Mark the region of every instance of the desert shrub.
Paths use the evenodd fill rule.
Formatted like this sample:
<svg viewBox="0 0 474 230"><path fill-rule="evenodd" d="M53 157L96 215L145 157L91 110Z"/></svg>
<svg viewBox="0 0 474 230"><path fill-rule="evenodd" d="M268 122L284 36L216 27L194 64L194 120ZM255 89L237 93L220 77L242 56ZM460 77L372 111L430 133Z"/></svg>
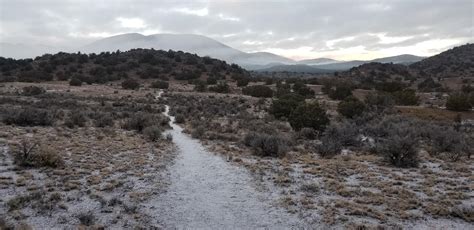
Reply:
<svg viewBox="0 0 474 230"><path fill-rule="evenodd" d="M54 76L46 72L37 70L30 70L28 71L23 71L18 74L18 81L23 82L33 82L48 81L52 81Z"/></svg>
<svg viewBox="0 0 474 230"><path fill-rule="evenodd" d="M175 116L175 123L180 124L184 123L185 121L185 116L181 114L179 114Z"/></svg>
<svg viewBox="0 0 474 230"><path fill-rule="evenodd" d="M347 122L343 122L341 123L334 123L329 125L325 130L322 135L321 140L321 145L318 146L318 153L323 157L331 157L340 153L343 148L353 146L359 146L358 135L359 137L357 125Z"/></svg>
<svg viewBox="0 0 474 230"><path fill-rule="evenodd" d="M264 97L262 98L272 97L273 95L273 90L271 90L268 86L260 85L255 85L253 86L249 86L242 89L242 92L243 94L255 97Z"/></svg>
<svg viewBox="0 0 474 230"><path fill-rule="evenodd" d="M168 89L169 87L169 83L165 81L156 81L152 83L150 87L153 88L164 89Z"/></svg>
<svg viewBox="0 0 474 230"><path fill-rule="evenodd" d="M123 123L123 128L129 130L134 130L141 133L145 128L151 126L155 125L166 126L168 123L168 119L162 116L155 115L142 112L137 112L139 113L136 113L131 117L125 120L124 125Z"/></svg>
<svg viewBox="0 0 474 230"><path fill-rule="evenodd" d="M42 94L46 92L45 89L42 88L37 86L25 86L27 87L23 87L22 91L22 95L27 96L31 96L38 95Z"/></svg>
<svg viewBox="0 0 474 230"><path fill-rule="evenodd" d="M436 126L431 128L428 139L431 146L431 154L436 155L443 153L446 153L448 157L455 161L459 159L463 155L470 151L468 146L466 142L466 138L463 133L454 129L451 127Z"/></svg>
<svg viewBox="0 0 474 230"><path fill-rule="evenodd" d="M80 213L76 216L81 224L86 226L90 226L94 224L96 220L96 218L92 212L86 212L84 213Z"/></svg>
<svg viewBox="0 0 474 230"><path fill-rule="evenodd" d="M167 141L171 142L173 139L173 138L172 134L169 133L165 135L167 136L165 137Z"/></svg>
<svg viewBox="0 0 474 230"><path fill-rule="evenodd" d="M304 101L304 97L298 94L288 94L281 96L277 99L272 101L272 104L270 108L270 113L278 119L285 118L289 118L289 117L291 113L298 105Z"/></svg>
<svg viewBox="0 0 474 230"><path fill-rule="evenodd" d="M155 125L154 125L147 127L143 129L143 133L147 139L154 142L155 141L159 140L161 137L162 131L160 127Z"/></svg>
<svg viewBox="0 0 474 230"><path fill-rule="evenodd" d="M199 126L195 128L194 128L191 133L191 136L194 138L203 138L205 134L206 131L204 127L200 126Z"/></svg>
<svg viewBox="0 0 474 230"><path fill-rule="evenodd" d="M315 130L311 128L302 128L298 133L298 137L301 138L311 140L316 139L316 138L318 135L318 131Z"/></svg>
<svg viewBox="0 0 474 230"><path fill-rule="evenodd" d="M22 126L49 126L53 124L53 116L48 110L44 109L40 109L29 107L25 107L21 108L13 108L8 111L3 117L3 122L8 125L13 125L11 124Z"/></svg>
<svg viewBox="0 0 474 230"><path fill-rule="evenodd" d="M190 80L199 78L201 75L201 73L196 71L184 71L178 74L174 77L177 80Z"/></svg>
<svg viewBox="0 0 474 230"><path fill-rule="evenodd" d="M249 79L247 78L240 78L242 79L238 79L237 82L237 86L240 87L244 87L248 85L249 81Z"/></svg>
<svg viewBox="0 0 474 230"><path fill-rule="evenodd" d="M393 81L391 82L381 82L377 84L375 88L380 91L388 92L391 93L399 91L403 91L405 88L406 87L404 83L397 81Z"/></svg>
<svg viewBox="0 0 474 230"><path fill-rule="evenodd" d="M65 120L64 125L68 127L69 128L73 128L77 126L80 127L84 127L87 121L87 119L85 113L80 111L70 111L68 114L67 118Z"/></svg>
<svg viewBox="0 0 474 230"><path fill-rule="evenodd" d="M210 91L218 93L229 93L230 89L227 83L225 82L219 82L217 85L213 86L212 86L208 88L209 90Z"/></svg>
<svg viewBox="0 0 474 230"><path fill-rule="evenodd" d="M459 111L467 111L471 110L472 106L470 102L470 99L468 95L463 93L454 93L449 96L446 103L446 107L448 110Z"/></svg>
<svg viewBox="0 0 474 230"><path fill-rule="evenodd" d="M36 143L30 141L24 140L19 144L14 151L14 158L15 164L25 167L50 167L55 168L63 165L63 160L58 152L54 149L45 145L40 145Z"/></svg>
<svg viewBox="0 0 474 230"><path fill-rule="evenodd" d="M275 94L276 97L279 98L282 96L286 95L291 93L291 88L289 84L284 84L279 81L278 81L276 85L277 88Z"/></svg>
<svg viewBox="0 0 474 230"><path fill-rule="evenodd" d="M329 119L326 114L326 111L320 107L319 103L302 103L293 110L289 118L290 125L297 131L305 127L312 128L316 130L320 131L324 130L325 126L329 123Z"/></svg>
<svg viewBox="0 0 474 230"><path fill-rule="evenodd" d="M388 135L382 138L378 138L376 149L377 153L384 157L385 159L393 165L399 167L416 167L419 161L417 152L418 150L417 148L419 140L418 136L412 131L412 127L399 126L395 126L388 130Z"/></svg>
<svg viewBox="0 0 474 230"><path fill-rule="evenodd" d="M352 87L349 87L351 86L344 84L342 84L338 86L333 90L334 89L330 89L328 95L331 99L336 100L342 100L352 95Z"/></svg>
<svg viewBox="0 0 474 230"><path fill-rule="evenodd" d="M75 77L74 77L69 81L69 85L72 86L80 86L82 85L82 81L79 79Z"/></svg>
<svg viewBox="0 0 474 230"><path fill-rule="evenodd" d="M409 89L404 89L406 90L394 92L393 94L395 101L397 105L417 105L419 100L419 98L416 94L415 90Z"/></svg>
<svg viewBox="0 0 474 230"><path fill-rule="evenodd" d="M114 125L114 121L111 115L111 114L106 113L102 113L96 117L94 121L94 125L97 127L107 127L112 126Z"/></svg>
<svg viewBox="0 0 474 230"><path fill-rule="evenodd" d="M338 106L337 111L342 115L348 118L351 118L359 116L364 112L365 108L365 104L356 98L351 96L352 97L348 97L339 103Z"/></svg>
<svg viewBox="0 0 474 230"><path fill-rule="evenodd" d="M298 94L306 98L310 98L314 97L315 93L313 90L312 90L307 86L303 83L298 81L293 86L293 91Z"/></svg>
<svg viewBox="0 0 474 230"><path fill-rule="evenodd" d="M429 77L430 78L427 78L418 84L417 87L419 90L424 92L437 91L438 89L442 87L442 85L441 84L434 81L433 78Z"/></svg>
<svg viewBox="0 0 474 230"><path fill-rule="evenodd" d="M285 155L289 148L288 141L284 138L275 135L271 135L259 133L249 132L244 138L243 143L247 146L253 148L256 155L265 156L280 157Z"/></svg>
<svg viewBox="0 0 474 230"><path fill-rule="evenodd" d="M125 80L122 83L122 88L125 89L130 89L134 90L139 88L140 86L140 84L135 80L130 78Z"/></svg>
<svg viewBox="0 0 474 230"><path fill-rule="evenodd" d="M204 92L207 91L207 87L206 82L198 80L195 80L194 83L195 87L194 85L194 91L200 92Z"/></svg>
<svg viewBox="0 0 474 230"><path fill-rule="evenodd" d="M218 83L217 82L218 78L214 76L210 76L206 79L206 83L209 85L213 85Z"/></svg>
<svg viewBox="0 0 474 230"><path fill-rule="evenodd" d="M378 92L375 93L371 92L366 96L365 100L365 104L370 108L373 110L382 110L389 109L393 107L395 103L392 96L391 95L386 93Z"/></svg>

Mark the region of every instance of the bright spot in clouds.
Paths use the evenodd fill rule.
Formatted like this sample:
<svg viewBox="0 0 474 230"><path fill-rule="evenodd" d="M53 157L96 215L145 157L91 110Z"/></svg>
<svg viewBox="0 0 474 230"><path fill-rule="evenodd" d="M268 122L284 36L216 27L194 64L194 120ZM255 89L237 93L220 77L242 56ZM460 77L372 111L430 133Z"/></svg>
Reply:
<svg viewBox="0 0 474 230"><path fill-rule="evenodd" d="M193 15L203 17L203 16L207 16L209 13L208 9L206 8L199 9L181 8L173 8L172 11L181 13L189 15Z"/></svg>
<svg viewBox="0 0 474 230"><path fill-rule="evenodd" d="M138 29L145 28L146 26L145 22L142 19L138 18L129 18L119 17L115 19L120 23L120 24L123 28L127 28Z"/></svg>

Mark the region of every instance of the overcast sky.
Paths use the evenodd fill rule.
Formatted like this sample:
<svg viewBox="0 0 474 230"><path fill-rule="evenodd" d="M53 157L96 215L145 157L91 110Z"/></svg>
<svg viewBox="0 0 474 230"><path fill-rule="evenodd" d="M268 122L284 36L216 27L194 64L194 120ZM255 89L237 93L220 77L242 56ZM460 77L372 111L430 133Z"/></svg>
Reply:
<svg viewBox="0 0 474 230"><path fill-rule="evenodd" d="M107 1L93 0L30 0L0 0L0 42L38 44L60 47L78 47L101 38L123 33L138 32L146 35L160 33L184 33L205 35L230 46L247 52L266 51L296 59L327 57L344 60L353 59L369 59L406 53L424 56L432 55L457 45L473 42L474 0L402 0L394 1L344 0L284 0L259 1L255 0L237 1L222 0L218 1L160 1L114 0Z"/></svg>

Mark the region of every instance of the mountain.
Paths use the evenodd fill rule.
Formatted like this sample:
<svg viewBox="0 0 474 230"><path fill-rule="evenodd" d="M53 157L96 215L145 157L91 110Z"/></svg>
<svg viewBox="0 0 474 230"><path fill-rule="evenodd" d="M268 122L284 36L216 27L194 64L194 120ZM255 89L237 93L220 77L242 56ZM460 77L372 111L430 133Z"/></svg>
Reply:
<svg viewBox="0 0 474 230"><path fill-rule="evenodd" d="M153 48L159 50L169 50L182 51L191 53L195 53L201 56L209 56L225 60L229 59L231 57L243 55L246 53L232 48L205 36L189 34L158 34L145 36L137 33L126 34L118 35L102 39L80 48L78 51L89 53L98 53L106 51L110 51L110 52L118 50L125 51L136 48L143 48L148 49Z"/></svg>
<svg viewBox="0 0 474 230"><path fill-rule="evenodd" d="M282 63L278 63L276 68L269 68L273 66L252 66L251 70L264 71L272 71L270 70L278 71L299 72L308 71L309 69L300 65L307 65L314 68L318 69L318 74L321 70L326 72L343 71L365 64L370 63L376 62L381 63L390 63L407 65L421 60L425 57L421 57L412 55L405 54L403 55L393 56L387 57L364 61L360 60L346 61L340 61L332 59L326 58L309 59L305 60L297 61L298 65L294 66L294 65L282 65ZM288 68L285 70L285 66Z"/></svg>
<svg viewBox="0 0 474 230"><path fill-rule="evenodd" d="M424 57L417 56L413 55L404 54L404 55L393 56L375 59L371 60L363 61L359 60L349 61L341 62L343 61L333 63L318 65L317 64L317 68L323 69L336 70L340 71L343 70L347 70L354 67L368 63L376 62L381 63L390 63L407 65L424 59Z"/></svg>
<svg viewBox="0 0 474 230"><path fill-rule="evenodd" d="M369 62L373 62L388 63L401 64L409 64L417 62L422 60L426 57L415 56L415 55L404 54L402 55L394 56L382 58L374 59Z"/></svg>
<svg viewBox="0 0 474 230"><path fill-rule="evenodd" d="M379 62L366 63L352 68L339 74L342 76L368 78L366 77L388 78L394 78L398 77L403 78L415 78L438 77L446 78L453 77L470 77L474 71L474 44L465 44L467 45L458 46L434 56L422 60L409 65L397 64L393 62L387 63L377 63ZM418 58L405 55L402 57L396 60L412 60ZM387 59L393 61L394 59Z"/></svg>
<svg viewBox="0 0 474 230"><path fill-rule="evenodd" d="M230 63L235 63L244 67L248 65L263 65L274 62L285 63L290 63L294 62L293 60L267 52L246 53L228 46L210 38L201 35L187 34L158 34L145 36L137 33L124 34L102 39L80 48L78 51L89 53L99 53L105 51L113 51L120 50L124 51L136 48L152 48L156 49L182 51L196 54L200 56L208 56L226 61Z"/></svg>
<svg viewBox="0 0 474 230"><path fill-rule="evenodd" d="M442 77L454 77L472 76L474 72L474 44L465 44L467 45L458 46L434 56L430 57L418 62L411 64L410 67L415 70L418 71L421 76Z"/></svg>
<svg viewBox="0 0 474 230"><path fill-rule="evenodd" d="M258 72L289 72L308 73L330 73L335 71L333 71L324 69L320 69L309 65L300 64L297 64L293 65L277 65L261 69L255 70Z"/></svg>
<svg viewBox="0 0 474 230"><path fill-rule="evenodd" d="M298 61L299 64L313 65L317 65L332 64L340 62L340 61L328 58L318 58L314 59L307 59Z"/></svg>

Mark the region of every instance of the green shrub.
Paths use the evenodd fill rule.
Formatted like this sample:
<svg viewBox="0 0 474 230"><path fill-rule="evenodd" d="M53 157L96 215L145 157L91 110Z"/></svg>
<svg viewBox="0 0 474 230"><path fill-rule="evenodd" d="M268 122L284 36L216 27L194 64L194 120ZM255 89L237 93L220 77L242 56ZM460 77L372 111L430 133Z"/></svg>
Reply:
<svg viewBox="0 0 474 230"><path fill-rule="evenodd" d="M22 91L22 95L29 96L39 95L45 93L46 91L46 90L40 87L36 86L25 86L27 87L23 87Z"/></svg>
<svg viewBox="0 0 474 230"><path fill-rule="evenodd" d="M140 84L135 80L130 78L125 80L122 83L122 88L125 89L130 89L134 90L139 88L140 86Z"/></svg>
<svg viewBox="0 0 474 230"><path fill-rule="evenodd" d="M336 100L342 100L352 95L352 87L351 87L347 85L343 84L339 86L337 86L335 90L329 90L329 94L328 95L331 99Z"/></svg>
<svg viewBox="0 0 474 230"><path fill-rule="evenodd" d="M304 102L304 97L298 94L288 94L281 96L277 99L272 101L272 104L270 108L270 113L278 119L285 118L289 118L289 117L291 113L300 103Z"/></svg>
<svg viewBox="0 0 474 230"><path fill-rule="evenodd" d="M373 93L375 92L372 92L367 95L365 99L365 103L367 107L373 110L382 110L389 109L393 107L395 103L393 98L390 94L379 92Z"/></svg>
<svg viewBox="0 0 474 230"><path fill-rule="evenodd" d="M249 79L245 78L240 78L242 79L238 79L237 82L237 86L240 87L244 87L248 85L249 81Z"/></svg>
<svg viewBox="0 0 474 230"><path fill-rule="evenodd" d="M133 130L134 130L140 133L147 127L155 125L164 126L166 126L169 122L167 118L163 116L159 115L150 114L142 112L137 112L139 113L136 113L131 117L125 120L123 127L124 129Z"/></svg>
<svg viewBox="0 0 474 230"><path fill-rule="evenodd" d="M106 113L101 113L100 115L96 117L94 121L94 125L97 127L102 127L100 128L114 126L114 121L111 115L112 114Z"/></svg>
<svg viewBox="0 0 474 230"><path fill-rule="evenodd" d="M175 116L175 123L180 124L184 123L185 122L185 118L184 115L180 114L179 114Z"/></svg>
<svg viewBox="0 0 474 230"><path fill-rule="evenodd" d="M44 109L38 109L30 107L24 107L22 108L11 108L3 117L3 122L8 125L13 125L11 124L22 126L51 126L53 123L53 117L48 110Z"/></svg>
<svg viewBox="0 0 474 230"><path fill-rule="evenodd" d="M225 82L219 82L217 85L213 86L212 86L208 88L209 90L210 91L218 93L229 93L230 89L227 83Z"/></svg>
<svg viewBox="0 0 474 230"><path fill-rule="evenodd" d="M162 132L160 127L155 125L151 126L150 126L143 129L143 133L149 140L154 142L155 141L159 140L161 137Z"/></svg>
<svg viewBox="0 0 474 230"><path fill-rule="evenodd" d="M207 91L207 87L206 82L199 80L195 80L194 83L195 87L194 85L194 91L200 92L204 92Z"/></svg>
<svg viewBox="0 0 474 230"><path fill-rule="evenodd" d="M305 127L314 129L320 131L324 130L327 124L329 124L329 119L326 114L326 111L320 107L319 103L302 103L297 107L293 110L289 118L290 125L297 131Z"/></svg>
<svg viewBox="0 0 474 230"><path fill-rule="evenodd" d="M69 81L69 85L72 86L80 86L82 85L82 81L79 79L75 77L74 77Z"/></svg>
<svg viewBox="0 0 474 230"><path fill-rule="evenodd" d="M306 98L310 98L314 97L315 93L315 92L308 87L302 82L299 81L295 83L292 88L293 88L293 91L298 94L301 95Z"/></svg>
<svg viewBox="0 0 474 230"><path fill-rule="evenodd" d="M84 127L87 120L86 116L83 112L79 111L73 111L69 112L64 124L69 128L73 128L77 126L80 127Z"/></svg>
<svg viewBox="0 0 474 230"><path fill-rule="evenodd" d="M273 90L271 90L268 86L260 85L256 85L252 86L249 86L242 89L242 92L243 94L255 97L260 97L265 98L272 97L273 95Z"/></svg>
<svg viewBox="0 0 474 230"><path fill-rule="evenodd" d="M470 99L468 95L463 93L454 93L449 96L446 103L446 107L448 110L459 111L467 111L471 110L472 106Z"/></svg>
<svg viewBox="0 0 474 230"><path fill-rule="evenodd" d="M397 105L417 105L419 100L419 98L416 94L415 90L409 89L404 89L406 90L394 92L393 95L395 99Z"/></svg>
<svg viewBox="0 0 474 230"><path fill-rule="evenodd" d="M165 81L156 81L151 84L151 88L166 89L170 88L169 87L169 83Z"/></svg>
<svg viewBox="0 0 474 230"><path fill-rule="evenodd" d="M338 107L337 111L342 115L348 118L351 118L359 116L364 112L365 108L365 104L356 98L351 96L345 99L338 104Z"/></svg>

